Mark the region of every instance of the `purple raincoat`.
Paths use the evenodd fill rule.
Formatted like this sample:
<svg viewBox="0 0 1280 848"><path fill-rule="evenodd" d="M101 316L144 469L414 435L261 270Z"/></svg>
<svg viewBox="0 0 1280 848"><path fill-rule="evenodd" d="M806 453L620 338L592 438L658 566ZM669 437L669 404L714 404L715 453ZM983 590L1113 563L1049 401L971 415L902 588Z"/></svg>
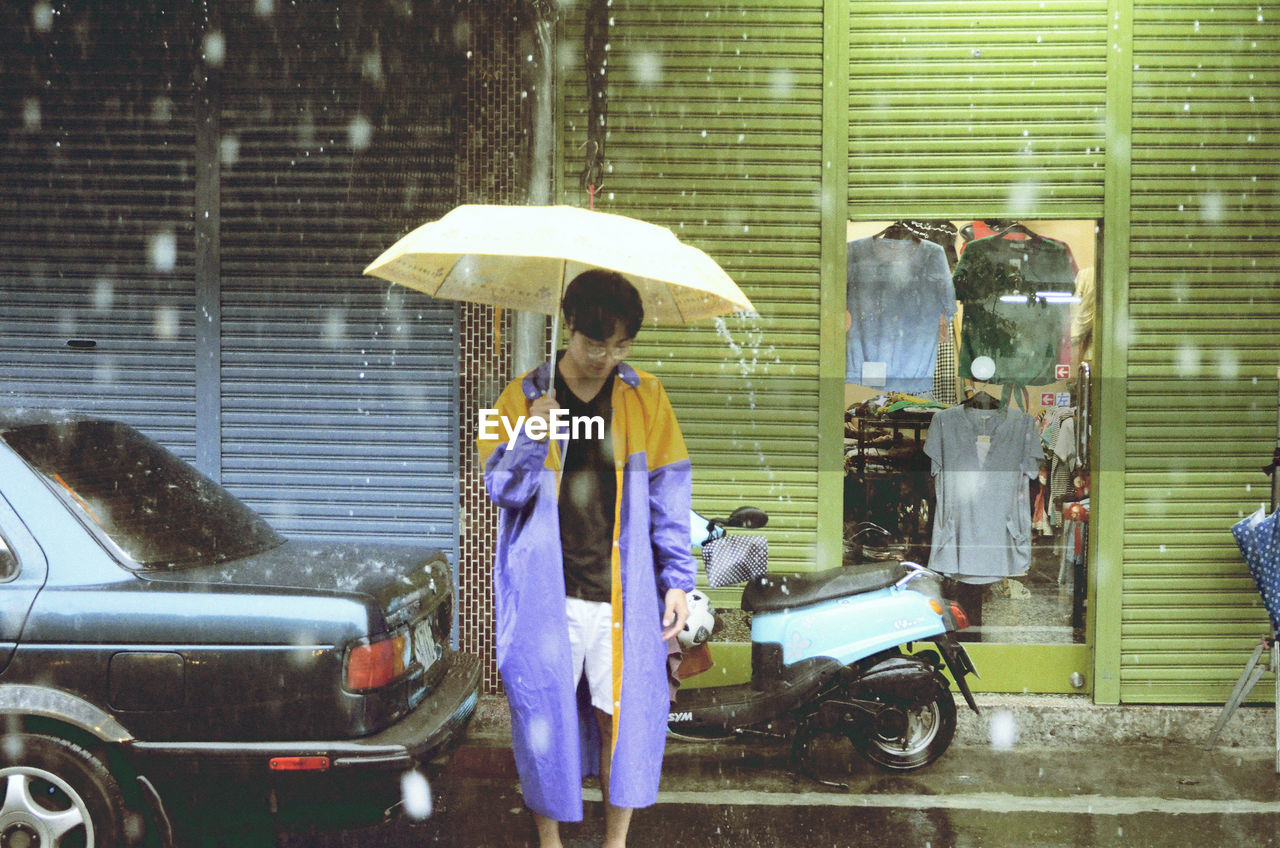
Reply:
<svg viewBox="0 0 1280 848"><path fill-rule="evenodd" d="M560 440L532 440L521 430L509 443L501 424L498 437L478 439L488 495L501 509L494 574L498 666L511 708L513 747L526 803L532 811L559 821L579 821L583 814L581 783L584 775L598 772L600 738L590 704L578 701L573 687L559 526L558 494ZM613 557L614 706L610 804L636 809L656 802L669 708L668 647L661 639L663 600L667 588L693 590L696 570L690 543L691 465L668 396L655 376L618 364L612 391L612 435L617 477ZM545 391L551 371L549 362L508 385L498 401L498 413L513 425Z"/></svg>

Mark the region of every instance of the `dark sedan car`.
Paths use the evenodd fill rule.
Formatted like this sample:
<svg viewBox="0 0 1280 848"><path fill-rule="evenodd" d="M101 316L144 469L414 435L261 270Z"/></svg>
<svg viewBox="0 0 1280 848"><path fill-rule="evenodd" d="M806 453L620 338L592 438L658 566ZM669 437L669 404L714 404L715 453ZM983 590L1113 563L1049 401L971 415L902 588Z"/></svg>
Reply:
<svg viewBox="0 0 1280 848"><path fill-rule="evenodd" d="M240 785L331 788L397 784L404 773L443 758L465 729L476 704L480 672L478 658L451 650L452 584L448 561L438 552L410 547L309 544L285 540L233 496L141 433L119 422L43 411L0 410L0 718L0 846L114 848L137 840L171 843L170 788L233 776Z"/></svg>

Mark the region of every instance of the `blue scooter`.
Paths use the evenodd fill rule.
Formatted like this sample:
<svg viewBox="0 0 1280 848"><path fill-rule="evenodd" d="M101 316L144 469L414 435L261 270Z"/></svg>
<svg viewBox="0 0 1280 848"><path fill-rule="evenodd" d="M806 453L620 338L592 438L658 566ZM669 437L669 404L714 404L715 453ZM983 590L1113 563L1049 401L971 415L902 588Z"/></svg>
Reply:
<svg viewBox="0 0 1280 848"><path fill-rule="evenodd" d="M943 672L944 663L971 710L979 712L965 677L976 672L969 656L951 634L969 625L962 607L942 597L941 575L914 563L893 561L844 566L817 573L798 575L761 574L747 581L740 607L751 614L752 671L749 683L679 690L667 722L672 737L699 740L755 735L792 739L792 766L817 781L839 787L810 773L803 754L820 733L847 737L861 756L885 769L904 772L924 767L945 753L956 731L956 705ZM711 519L703 546L716 544L728 528L761 527L769 520L763 511L745 506L726 519ZM911 651L914 642L931 642L938 650Z"/></svg>

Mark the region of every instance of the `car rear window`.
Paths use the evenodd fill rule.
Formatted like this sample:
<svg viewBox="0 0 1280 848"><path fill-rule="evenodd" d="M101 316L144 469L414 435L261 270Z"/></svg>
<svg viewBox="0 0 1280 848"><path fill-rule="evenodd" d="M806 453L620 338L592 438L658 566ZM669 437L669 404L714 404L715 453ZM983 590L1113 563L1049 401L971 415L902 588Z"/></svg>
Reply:
<svg viewBox="0 0 1280 848"><path fill-rule="evenodd" d="M26 426L4 432L3 439L46 479L95 534L102 538L133 567L144 569L170 569L212 564L251 555L283 544L284 540L263 519L220 486L152 440L127 425L112 421L76 420Z"/></svg>

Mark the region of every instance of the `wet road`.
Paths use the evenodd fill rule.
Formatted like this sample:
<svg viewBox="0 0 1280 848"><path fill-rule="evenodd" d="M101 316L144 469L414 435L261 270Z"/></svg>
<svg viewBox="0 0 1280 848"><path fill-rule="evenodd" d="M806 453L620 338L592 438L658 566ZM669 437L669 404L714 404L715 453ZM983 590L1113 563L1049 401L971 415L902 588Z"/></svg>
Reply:
<svg viewBox="0 0 1280 848"><path fill-rule="evenodd" d="M671 742L658 806L635 813L630 846L875 846L882 848L1039 848L1280 846L1280 777L1274 772L1274 754L1264 749L1208 752L1191 746L1130 746L1075 750L1002 750L957 747L925 771L907 775L888 774L854 760L851 768L842 742L823 750L820 775L846 780L848 790L831 790L787 771L786 748L764 743L702 744ZM421 846L528 846L537 845L516 784L509 751L496 739L480 739L461 747L449 775L435 785L436 812L425 822L406 821L340 833L308 833L302 827L273 836L261 830L230 825L223 834L206 833L206 844L245 847L256 844L298 848L405 848ZM563 827L566 846L599 846L603 830L598 790L589 789L585 822Z"/></svg>

